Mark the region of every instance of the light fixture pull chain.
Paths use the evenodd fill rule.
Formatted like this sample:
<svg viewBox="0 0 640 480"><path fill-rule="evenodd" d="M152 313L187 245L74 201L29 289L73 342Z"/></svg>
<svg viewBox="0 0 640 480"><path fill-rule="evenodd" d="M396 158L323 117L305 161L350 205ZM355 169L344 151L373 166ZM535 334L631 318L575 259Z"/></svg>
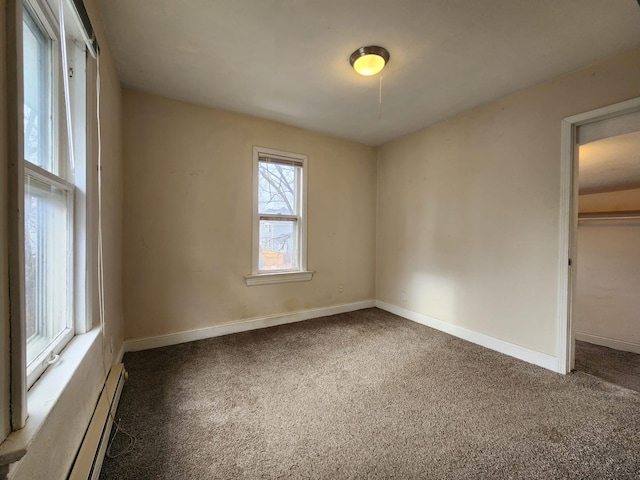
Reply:
<svg viewBox="0 0 640 480"><path fill-rule="evenodd" d="M379 114L378 118L380 121L381 117L381 113L382 97L382 79L383 79L382 75L380 75L379 80Z"/></svg>

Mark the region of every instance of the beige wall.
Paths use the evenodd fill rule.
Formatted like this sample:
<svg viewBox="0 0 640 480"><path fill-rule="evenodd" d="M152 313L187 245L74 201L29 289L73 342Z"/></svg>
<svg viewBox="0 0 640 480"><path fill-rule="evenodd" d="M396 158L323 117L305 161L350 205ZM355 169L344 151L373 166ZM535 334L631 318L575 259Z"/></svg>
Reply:
<svg viewBox="0 0 640 480"><path fill-rule="evenodd" d="M640 352L640 297L638 293L640 285L640 221L631 219L614 221L610 220L580 222L578 230L577 271L576 294L574 309L574 329L578 338L613 347ZM640 189L629 190L583 195L579 196L579 209L581 213L633 211L640 211Z"/></svg>
<svg viewBox="0 0 640 480"><path fill-rule="evenodd" d="M9 323L7 245L8 238L7 207L8 200L7 193L7 164L6 117L7 113L6 96L6 68L0 68L0 313L1 317L0 326L0 442L4 439L10 430L9 408L9 396L10 392L9 385ZM6 65L5 33L5 12L6 4L5 0L0 0L0 36L0 65Z"/></svg>
<svg viewBox="0 0 640 480"><path fill-rule="evenodd" d="M609 60L520 92L397 140L380 148L378 160L377 299L503 340L551 355L556 355L558 289L560 174L560 124L564 117L640 96L640 50L634 50ZM402 290L407 292L407 301L400 300Z"/></svg>
<svg viewBox="0 0 640 480"><path fill-rule="evenodd" d="M22 461L13 466L10 476L13 480L43 478L66 478L89 421L104 381L103 358L108 369L123 342L122 287L122 197L121 90L119 79L103 30L101 17L96 0L84 0L100 41L101 51L101 62L100 66L102 87L101 99L103 184L103 219L105 271L106 333L107 339L113 338L115 355L111 355L108 340L104 357L99 339L88 352L82 364L74 374ZM94 172L92 180L94 195L91 201L94 222L97 215L97 177ZM98 314L97 291L94 287L93 298L94 325L99 325ZM93 149L95 157L97 151L96 134L97 123L92 115L89 120L93 131ZM95 225L90 244L97 245Z"/></svg>
<svg viewBox="0 0 640 480"><path fill-rule="evenodd" d="M636 189L584 195L579 195L579 212L584 213L632 211L640 211L640 189Z"/></svg>
<svg viewBox="0 0 640 480"><path fill-rule="evenodd" d="M121 350L124 337L122 266L123 258L123 157L122 134L122 88L116 67L107 42L97 0L85 0L85 4L90 14L100 42L101 111L102 159L102 221L104 266L105 324L107 347L107 360L111 359L109 345L113 341L113 357ZM93 291L93 326L99 325L97 282ZM92 216L94 220L98 218L97 185L97 169L92 182L96 192L92 204ZM93 120L94 134L92 145L94 158L97 158L97 123ZM97 223L94 223L93 242L97 246Z"/></svg>
<svg viewBox="0 0 640 480"><path fill-rule="evenodd" d="M640 352L640 294L640 219L626 219L624 220L604 220L580 222L578 230L578 253L576 295L573 318L576 335L587 335L594 338L581 338L601 344L603 339L614 340L618 344L609 342L605 344L623 349Z"/></svg>
<svg viewBox="0 0 640 480"><path fill-rule="evenodd" d="M376 163L374 148L260 119L197 106L124 89L124 196L125 200L124 241L125 337L143 337L184 331L256 317L374 299L374 278ZM252 146L259 146L308 155L308 268L317 271L312 281L246 287L243 276L251 272L252 222ZM344 294L337 294L338 284L344 284Z"/></svg>

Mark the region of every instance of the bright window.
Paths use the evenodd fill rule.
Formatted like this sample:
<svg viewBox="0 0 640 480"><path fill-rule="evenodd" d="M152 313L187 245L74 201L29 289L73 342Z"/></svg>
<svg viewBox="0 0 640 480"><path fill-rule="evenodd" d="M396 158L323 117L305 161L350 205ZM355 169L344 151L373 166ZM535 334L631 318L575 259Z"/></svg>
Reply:
<svg viewBox="0 0 640 480"><path fill-rule="evenodd" d="M54 172L53 158L53 140L52 136L53 124L53 62L54 54L51 40L43 29L26 7L23 11L23 42L24 94L24 156L26 160L49 171Z"/></svg>
<svg viewBox="0 0 640 480"><path fill-rule="evenodd" d="M25 310L27 337L27 363L31 364L58 339L73 334L70 281L72 280L71 263L72 242L70 227L72 216L72 205L73 190L65 185L60 184L45 177L39 177L26 170L25 175Z"/></svg>
<svg viewBox="0 0 640 480"><path fill-rule="evenodd" d="M254 208L253 275L261 275L306 272L306 180L307 156L289 153L254 146Z"/></svg>
<svg viewBox="0 0 640 480"><path fill-rule="evenodd" d="M76 270L82 268L74 254L74 245L78 239L75 217L77 190L74 179L78 162L83 162L79 170L84 171L85 152L76 153L76 165L72 165L67 132L62 74L68 74L70 88L79 91L69 93L77 110L86 110L86 97L84 51L67 38L66 46L70 51L69 72L62 71L58 22L47 2L31 0L25 2L23 10L23 80L24 102L23 106L24 128L24 280L27 380L28 387L36 380L73 336L76 329L74 283ZM77 129L82 137L86 128L83 120Z"/></svg>

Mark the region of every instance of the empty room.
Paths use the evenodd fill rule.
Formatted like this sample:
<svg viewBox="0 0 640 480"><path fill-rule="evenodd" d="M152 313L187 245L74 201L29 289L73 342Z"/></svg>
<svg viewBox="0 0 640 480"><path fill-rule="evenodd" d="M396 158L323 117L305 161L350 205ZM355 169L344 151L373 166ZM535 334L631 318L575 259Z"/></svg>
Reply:
<svg viewBox="0 0 640 480"><path fill-rule="evenodd" d="M640 2L633 0L334 0L0 0L0 271L0 480L308 478L323 479L640 478L640 152Z"/></svg>

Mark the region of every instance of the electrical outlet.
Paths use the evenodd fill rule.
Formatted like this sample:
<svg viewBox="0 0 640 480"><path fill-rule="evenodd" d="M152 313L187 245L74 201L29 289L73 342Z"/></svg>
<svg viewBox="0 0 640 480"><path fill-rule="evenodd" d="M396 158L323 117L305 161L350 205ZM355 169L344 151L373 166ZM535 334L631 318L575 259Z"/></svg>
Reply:
<svg viewBox="0 0 640 480"><path fill-rule="evenodd" d="M407 295L406 291L401 291L401 300L403 301L407 301Z"/></svg>
<svg viewBox="0 0 640 480"><path fill-rule="evenodd" d="M344 286L343 284L339 284L337 290L338 294L343 294L344 292Z"/></svg>

